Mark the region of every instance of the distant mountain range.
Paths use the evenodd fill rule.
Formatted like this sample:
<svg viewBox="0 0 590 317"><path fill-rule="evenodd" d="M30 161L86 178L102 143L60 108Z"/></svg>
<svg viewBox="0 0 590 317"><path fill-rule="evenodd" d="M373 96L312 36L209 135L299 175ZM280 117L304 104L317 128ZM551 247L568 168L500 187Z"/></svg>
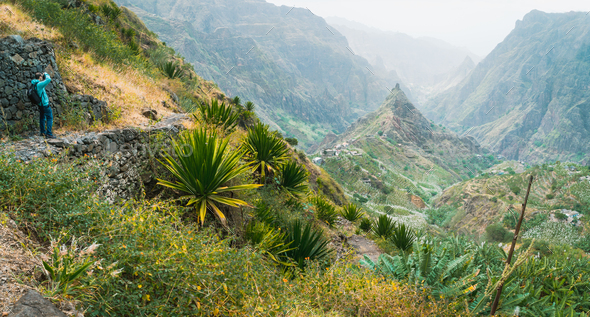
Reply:
<svg viewBox="0 0 590 317"><path fill-rule="evenodd" d="M590 18L586 13L546 13L534 10L517 22L514 30L459 84L424 104L422 109L426 116L459 132L475 136L481 144L509 158L535 163L557 160L567 160L587 164L590 160Z"/></svg>
<svg viewBox="0 0 590 317"><path fill-rule="evenodd" d="M194 65L196 72L207 80L213 80L230 96L238 95L243 100L250 100L258 105L257 115L287 136L297 137L304 148L320 141L328 132L342 132L355 119L377 108L393 87L401 81L395 72L375 69L362 57L354 54L345 37L307 9L278 6L262 1L226 0L116 0L119 4L127 6L139 16L150 29Z"/></svg>
<svg viewBox="0 0 590 317"><path fill-rule="evenodd" d="M480 58L465 48L460 48L438 39L427 37L416 38L403 33L379 30L360 23L337 17L329 17L325 20L347 38L352 49L358 54L364 57L376 68L396 72L404 83L412 90L413 99L419 104L423 103L430 97L458 83L473 69Z"/></svg>

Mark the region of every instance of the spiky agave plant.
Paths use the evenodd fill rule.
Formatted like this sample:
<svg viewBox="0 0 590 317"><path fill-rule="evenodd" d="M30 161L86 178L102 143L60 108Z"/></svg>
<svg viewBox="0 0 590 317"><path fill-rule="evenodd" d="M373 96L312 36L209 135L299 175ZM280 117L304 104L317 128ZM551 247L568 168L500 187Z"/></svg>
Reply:
<svg viewBox="0 0 590 317"><path fill-rule="evenodd" d="M173 141L173 147L176 157L168 153L165 154L162 163L176 178L175 182L158 179L158 184L189 194L184 198L190 198L188 205L195 205L201 223L203 225L207 209L219 218L222 224L226 225L226 218L218 206L225 205L235 207L248 205L245 201L224 196L222 194L236 191L256 188L262 185L252 184L245 184L230 186L225 186L229 181L249 171L249 166L239 164L242 152L228 149L228 139L220 140L215 132L209 132L203 128L199 130L189 131L180 134L177 140Z"/></svg>
<svg viewBox="0 0 590 317"><path fill-rule="evenodd" d="M416 239L415 235L412 231L410 227L403 224L399 224L395 226L395 227L390 238L391 242L405 255L406 255L411 251L413 244Z"/></svg>
<svg viewBox="0 0 590 317"><path fill-rule="evenodd" d="M180 78L184 76L183 72L182 71L178 62L174 61L166 61L168 62L163 62L156 66L158 66L158 67L162 72L167 77L171 79Z"/></svg>
<svg viewBox="0 0 590 317"><path fill-rule="evenodd" d="M205 123L213 126L222 128L226 131L230 131L234 129L237 124L239 118L239 114L232 109L234 108L230 105L226 105L224 101L220 104L217 99L212 99L209 103L205 102L199 104L198 109L201 117L194 115L196 119L200 120Z"/></svg>
<svg viewBox="0 0 590 317"><path fill-rule="evenodd" d="M343 206L340 212L340 215L344 218L352 222L354 222L364 216L364 212L362 212L362 208L357 206L357 205L350 203L350 204Z"/></svg>
<svg viewBox="0 0 590 317"><path fill-rule="evenodd" d="M255 104L251 101L247 101L245 105L245 109L250 112L253 112L255 109Z"/></svg>
<svg viewBox="0 0 590 317"><path fill-rule="evenodd" d="M306 183L308 179L307 171L300 165L293 161L288 161L287 163L280 166L278 173L278 182L279 186L293 196L297 197L301 197L307 193L309 189Z"/></svg>
<svg viewBox="0 0 590 317"><path fill-rule="evenodd" d="M304 269L306 266L306 261L313 260L321 261L329 258L331 251L328 247L329 240L325 238L322 230L313 228L312 223L308 223L304 226L301 220L295 220L289 227L285 242L291 249L285 253L286 255L295 261L300 269Z"/></svg>
<svg viewBox="0 0 590 317"><path fill-rule="evenodd" d="M385 239L389 238L392 234L395 227L395 223L388 215L384 214L383 214L379 216L379 217L373 224L371 229L374 234L380 237Z"/></svg>
<svg viewBox="0 0 590 317"><path fill-rule="evenodd" d="M322 195L318 195L311 197L310 202L314 205L317 219L318 219L328 224L330 227L333 226L337 219L338 214L335 206Z"/></svg>
<svg viewBox="0 0 590 317"><path fill-rule="evenodd" d="M267 174L275 172L287 159L288 149L284 141L269 131L269 126L259 123L253 127L248 129L247 135L242 147L244 151L246 160L252 164L254 168L260 175L260 182L265 183Z"/></svg>

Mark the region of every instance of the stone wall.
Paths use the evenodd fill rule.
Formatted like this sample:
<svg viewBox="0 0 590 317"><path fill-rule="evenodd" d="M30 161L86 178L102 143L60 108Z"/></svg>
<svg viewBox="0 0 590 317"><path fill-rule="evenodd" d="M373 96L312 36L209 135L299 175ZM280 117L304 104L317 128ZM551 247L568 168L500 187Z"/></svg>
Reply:
<svg viewBox="0 0 590 317"><path fill-rule="evenodd" d="M55 124L59 126L61 117L67 109L78 109L78 115L84 116L83 120L90 124L99 121L105 121L109 119L109 109L107 103L99 100L89 95L75 95L69 96L58 70L52 45L51 43L35 39L23 40L19 36L13 35L0 40L0 132L7 127L13 132L22 132L37 126L39 112L38 107L30 102L26 94L32 80L36 72L47 72L53 79L46 89L53 111ZM24 127L14 128L20 121L29 123Z"/></svg>
<svg viewBox="0 0 590 317"><path fill-rule="evenodd" d="M37 136L17 142L0 144L0 155L5 154L13 155L20 160L27 162L37 158L50 157L61 157L65 159L89 158L89 164L98 164L102 174L101 185L99 191L108 201L113 202L120 199L130 199L143 192L146 186L149 187L155 184L156 170L161 170L161 165L155 160L160 158L163 151L170 153L170 140L185 128L180 122L188 118L183 114L177 114L164 119L156 125L146 129L128 128L81 134L74 134L58 139L45 140Z"/></svg>
<svg viewBox="0 0 590 317"><path fill-rule="evenodd" d="M0 129L5 129L5 125L14 126L18 121L29 119L36 121L38 116L38 107L30 103L27 97L27 90L36 72L47 72L53 80L46 88L55 116L59 117L62 113L62 100L57 95L67 96L67 91L58 70L52 44L47 42L36 39L23 40L20 36L13 35L0 40Z"/></svg>

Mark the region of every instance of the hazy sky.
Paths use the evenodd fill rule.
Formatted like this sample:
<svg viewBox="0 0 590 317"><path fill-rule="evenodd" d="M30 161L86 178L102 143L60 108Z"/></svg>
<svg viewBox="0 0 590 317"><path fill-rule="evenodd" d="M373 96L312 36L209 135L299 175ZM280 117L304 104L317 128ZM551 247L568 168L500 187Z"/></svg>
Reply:
<svg viewBox="0 0 590 317"><path fill-rule="evenodd" d="M476 54L483 57L489 53L497 44L503 40L514 27L516 21L532 10L536 9L547 12L590 11L590 1L586 0L394 0L266 0L270 2L279 5L307 7L315 14L324 17L336 16L355 21L384 30L397 31L416 37L423 36L429 36L441 39L460 47L466 47Z"/></svg>

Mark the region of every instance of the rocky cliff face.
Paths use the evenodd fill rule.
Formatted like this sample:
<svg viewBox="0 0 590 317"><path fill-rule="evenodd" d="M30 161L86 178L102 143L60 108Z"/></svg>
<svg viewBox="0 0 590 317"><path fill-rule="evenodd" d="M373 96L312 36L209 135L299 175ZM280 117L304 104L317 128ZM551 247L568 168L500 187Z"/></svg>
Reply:
<svg viewBox="0 0 590 317"><path fill-rule="evenodd" d="M515 29L458 85L428 102L422 109L428 117L462 132L469 130L469 134L474 136L483 144L511 159L525 160L534 163L553 160L569 160L586 163L590 160L590 55L590 21L585 13L575 13L549 14L538 11L532 11L524 17L522 21L517 21Z"/></svg>
<svg viewBox="0 0 590 317"><path fill-rule="evenodd" d="M365 59L353 54L345 37L327 25L325 21L308 10L300 8L280 7L261 1L226 0L216 1L161 0L157 1L119 0L120 4L128 6L141 17L148 27L159 35L161 39L171 46L193 63L196 71L206 79L214 80L229 96L237 95L246 100L253 100L259 107L257 113L262 119L280 129L286 135L297 137L304 146L319 141L331 130L343 131L350 122L376 108L396 82L400 82L395 73L381 73L374 71Z"/></svg>

